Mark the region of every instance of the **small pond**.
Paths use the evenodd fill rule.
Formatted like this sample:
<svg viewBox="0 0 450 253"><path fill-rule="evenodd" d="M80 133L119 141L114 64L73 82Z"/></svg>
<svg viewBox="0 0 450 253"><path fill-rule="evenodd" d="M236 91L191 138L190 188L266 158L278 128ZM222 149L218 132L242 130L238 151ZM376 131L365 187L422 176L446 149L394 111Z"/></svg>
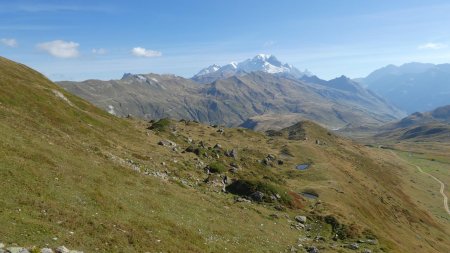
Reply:
<svg viewBox="0 0 450 253"><path fill-rule="evenodd" d="M296 169L299 170L307 170L310 166L310 164L300 164L296 166Z"/></svg>
<svg viewBox="0 0 450 253"><path fill-rule="evenodd" d="M306 198L311 199L317 199L318 197L317 195L305 192L303 192L300 194Z"/></svg>

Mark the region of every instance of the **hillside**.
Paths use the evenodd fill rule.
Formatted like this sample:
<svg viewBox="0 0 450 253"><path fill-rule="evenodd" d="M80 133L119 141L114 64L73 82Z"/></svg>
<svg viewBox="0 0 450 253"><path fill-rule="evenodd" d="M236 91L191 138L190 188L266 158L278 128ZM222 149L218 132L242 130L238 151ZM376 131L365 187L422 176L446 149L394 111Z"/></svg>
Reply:
<svg viewBox="0 0 450 253"><path fill-rule="evenodd" d="M80 82L60 82L59 84L67 90L93 103L99 107L121 116L131 114L137 117L148 119L158 119L168 117L179 119L184 118L212 124L223 124L229 126L237 126L243 123L249 118L266 114L279 115L295 114L299 117L316 121L327 127L336 128L349 124L356 124L379 125L403 116L402 112L387 104L384 100L345 77L322 83L317 83L261 72L253 72L242 75L237 75L215 81L210 84L199 84L187 79L170 75L127 75L120 80L105 81L91 80Z"/></svg>
<svg viewBox="0 0 450 253"><path fill-rule="evenodd" d="M22 65L0 58L0 129L0 173L4 190L0 194L0 238L3 244L55 248L60 245L85 251L116 252L277 252L297 249L312 252L313 248L325 252L355 252L349 248L369 249L373 252L444 252L449 250L449 227L438 218L416 203L408 188L415 186L404 177L411 172L411 168L388 153L367 148L336 136L311 122L303 122L280 132L273 132L269 135L242 129L217 128L189 121L171 121L166 119L150 123L132 118L125 119L117 118L66 92L40 74ZM299 164L308 164L309 168L303 171L294 169ZM307 193L317 199L310 199L299 193Z"/></svg>
<svg viewBox="0 0 450 253"><path fill-rule="evenodd" d="M437 107L446 105L450 100L450 64L437 64L439 65L420 63L408 63L400 66L390 65L374 71L366 77L358 80L370 89L378 93L399 108L410 113L421 111L429 111Z"/></svg>

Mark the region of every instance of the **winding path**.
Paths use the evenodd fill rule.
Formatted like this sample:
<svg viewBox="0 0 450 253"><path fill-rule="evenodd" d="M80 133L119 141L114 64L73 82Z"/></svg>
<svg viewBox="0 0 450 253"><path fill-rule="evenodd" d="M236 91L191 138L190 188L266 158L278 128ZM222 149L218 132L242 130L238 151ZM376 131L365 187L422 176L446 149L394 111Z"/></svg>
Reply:
<svg viewBox="0 0 450 253"><path fill-rule="evenodd" d="M450 210L448 204L448 197L444 194L445 185L444 183L434 176L422 170L421 166L415 165L398 156L395 152L391 151L389 151L398 157L402 160L411 165L415 166L418 170L420 172L429 176L440 184L440 193L443 197L444 208L449 215L450 215Z"/></svg>

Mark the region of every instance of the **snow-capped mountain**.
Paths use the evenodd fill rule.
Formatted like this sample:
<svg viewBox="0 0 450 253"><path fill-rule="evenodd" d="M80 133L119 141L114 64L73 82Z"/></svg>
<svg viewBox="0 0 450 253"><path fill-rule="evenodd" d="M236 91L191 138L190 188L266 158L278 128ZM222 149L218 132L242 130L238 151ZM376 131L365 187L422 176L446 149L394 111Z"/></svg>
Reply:
<svg viewBox="0 0 450 253"><path fill-rule="evenodd" d="M226 78L237 74L241 74L261 71L266 73L275 74L288 75L296 78L300 78L304 76L309 76L313 75L307 70L301 71L289 64L284 64L278 60L275 56L271 55L264 54L260 54L250 59L248 59L238 63L234 62L223 66L222 67L215 64L203 69L195 75L192 79L198 82L203 83L209 83L214 81L220 79Z"/></svg>

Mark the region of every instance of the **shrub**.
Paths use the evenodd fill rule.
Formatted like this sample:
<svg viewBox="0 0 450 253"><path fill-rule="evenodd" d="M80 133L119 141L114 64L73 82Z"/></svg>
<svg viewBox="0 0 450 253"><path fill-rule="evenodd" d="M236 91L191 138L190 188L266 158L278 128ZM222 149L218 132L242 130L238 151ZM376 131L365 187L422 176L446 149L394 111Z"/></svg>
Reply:
<svg viewBox="0 0 450 253"><path fill-rule="evenodd" d="M292 197L286 193L286 191L280 187L275 185L268 182L257 180L238 180L227 186L227 191L234 194L244 196L249 196L254 193L258 191L264 193L264 202L271 202L275 201L270 197L276 195L280 197L278 200L280 202L287 205L290 205L292 201Z"/></svg>
<svg viewBox="0 0 450 253"><path fill-rule="evenodd" d="M166 131L170 125L171 122L170 121L168 118L163 118L153 123L149 128L149 129L157 131Z"/></svg>
<svg viewBox="0 0 450 253"><path fill-rule="evenodd" d="M208 168L211 173L222 173L226 172L227 169L226 169L225 165L220 162L214 162L210 164L209 163Z"/></svg>

